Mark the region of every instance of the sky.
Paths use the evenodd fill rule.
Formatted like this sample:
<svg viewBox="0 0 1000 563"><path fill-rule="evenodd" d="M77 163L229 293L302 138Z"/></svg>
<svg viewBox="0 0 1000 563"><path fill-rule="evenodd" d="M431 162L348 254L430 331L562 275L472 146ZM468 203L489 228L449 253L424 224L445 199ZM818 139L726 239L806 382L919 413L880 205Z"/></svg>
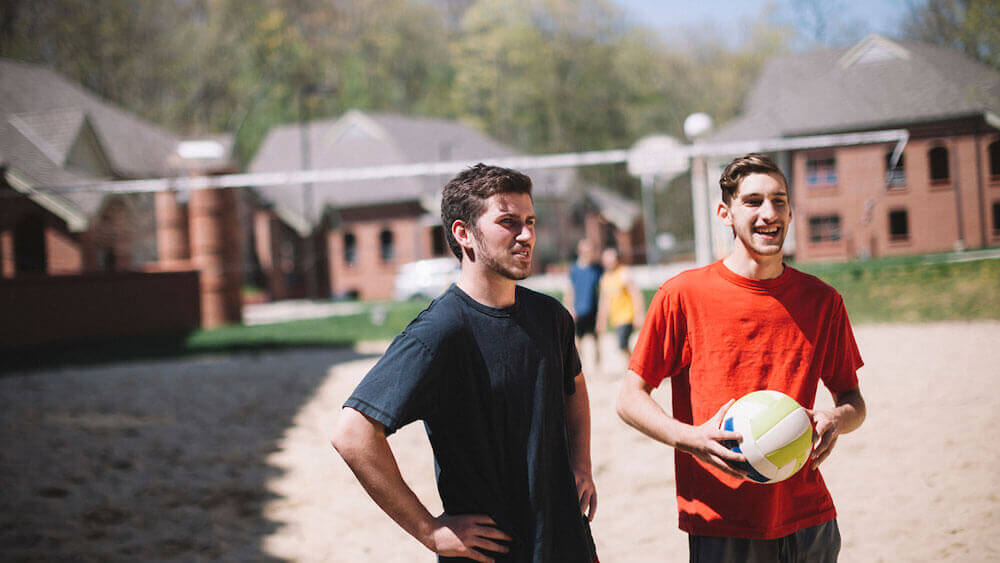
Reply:
<svg viewBox="0 0 1000 563"><path fill-rule="evenodd" d="M751 20L770 4L776 8L776 17L794 24L796 4L810 3L793 0L613 0L623 8L629 21L660 29L668 29L680 27L695 28L711 23L714 28L735 37L739 36L739 23ZM835 17L847 28L849 33L858 34L862 37L870 33L878 33L889 36L895 35L903 16L917 0L817 0L815 3L835 8Z"/></svg>

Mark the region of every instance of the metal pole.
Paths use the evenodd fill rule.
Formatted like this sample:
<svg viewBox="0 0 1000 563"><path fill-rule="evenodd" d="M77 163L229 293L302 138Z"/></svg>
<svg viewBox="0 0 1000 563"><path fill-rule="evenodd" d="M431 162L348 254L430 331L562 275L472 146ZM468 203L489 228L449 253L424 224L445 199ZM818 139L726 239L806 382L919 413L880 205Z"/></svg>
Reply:
<svg viewBox="0 0 1000 563"><path fill-rule="evenodd" d="M651 174L644 174L641 178L641 195L643 204L646 257L646 264L654 264L658 263L659 259L655 241L656 232L654 198L655 175Z"/></svg>
<svg viewBox="0 0 1000 563"><path fill-rule="evenodd" d="M691 177L691 190L695 237L696 263L700 265L707 265L713 261L711 236L710 213L708 202L708 196L706 158L700 155L692 156Z"/></svg>
<svg viewBox="0 0 1000 563"><path fill-rule="evenodd" d="M317 297L317 285L316 281L314 244L315 226L312 215L312 182L307 180L302 183L303 215L309 230L304 240L303 273L306 297L311 298ZM312 93L312 87L306 86L299 90L300 151L302 171L307 171L311 169L311 160L307 98Z"/></svg>

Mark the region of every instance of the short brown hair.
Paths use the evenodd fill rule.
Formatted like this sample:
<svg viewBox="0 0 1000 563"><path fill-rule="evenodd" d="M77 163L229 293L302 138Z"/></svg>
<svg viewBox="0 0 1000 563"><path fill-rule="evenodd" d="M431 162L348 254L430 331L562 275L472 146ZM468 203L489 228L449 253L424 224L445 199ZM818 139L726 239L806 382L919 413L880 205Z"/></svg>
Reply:
<svg viewBox="0 0 1000 563"><path fill-rule="evenodd" d="M774 161L766 155L758 153L752 153L736 158L726 167L721 176L719 182L722 193L723 202L728 206L737 193L741 181L752 173L773 174L779 176L787 190L788 184L787 179L784 174Z"/></svg>
<svg viewBox="0 0 1000 563"><path fill-rule="evenodd" d="M491 196L502 193L525 193L531 196L532 182L528 176L515 170L480 163L460 173L447 183L443 189L441 204L441 218L447 242L454 255L461 261L462 249L451 232L451 228L456 220L462 220L473 232L477 232L476 223L485 210L485 201Z"/></svg>

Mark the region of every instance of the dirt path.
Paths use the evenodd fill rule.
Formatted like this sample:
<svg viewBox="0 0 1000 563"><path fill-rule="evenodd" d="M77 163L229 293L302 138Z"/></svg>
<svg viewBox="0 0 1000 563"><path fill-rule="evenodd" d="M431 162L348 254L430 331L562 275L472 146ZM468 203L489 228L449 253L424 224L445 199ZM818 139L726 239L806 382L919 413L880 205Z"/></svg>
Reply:
<svg viewBox="0 0 1000 563"><path fill-rule="evenodd" d="M377 358L378 347L353 351L302 351L66 370L0 379L0 486L0 553L4 560L167 560L432 561L433 557L378 510L328 445L328 435L343 400ZM844 543L842 561L994 561L1000 559L1000 489L994 474L1000 455L986 440L966 437L1000 426L1000 322L860 327L856 332L867 365L860 373L870 415L860 432L842 438L823 471L838 507ZM627 428L612 412L620 368L606 349L604 365L588 370L593 414L593 454L600 501L594 530L603 562L686 562L686 537L677 529L671 452ZM390 439L406 478L432 509L438 511L430 452L421 425L411 425ZM656 395L662 403L670 399L663 390Z"/></svg>

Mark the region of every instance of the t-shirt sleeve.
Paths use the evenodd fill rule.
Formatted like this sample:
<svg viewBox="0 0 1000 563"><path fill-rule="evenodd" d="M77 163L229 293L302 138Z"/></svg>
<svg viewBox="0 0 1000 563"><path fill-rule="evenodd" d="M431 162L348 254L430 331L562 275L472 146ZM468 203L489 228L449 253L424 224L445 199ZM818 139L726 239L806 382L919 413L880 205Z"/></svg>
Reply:
<svg viewBox="0 0 1000 563"><path fill-rule="evenodd" d="M367 374L344 405L354 409L383 424L387 435L416 420L431 417L438 400L441 376L437 358L430 348L418 338L404 331L396 337L383 356Z"/></svg>
<svg viewBox="0 0 1000 563"><path fill-rule="evenodd" d="M827 356L826 363L822 372L822 378L825 386L833 392L842 392L854 389L858 386L857 370L862 367L863 363L842 298L838 294L831 313L830 333L830 352Z"/></svg>
<svg viewBox="0 0 1000 563"><path fill-rule="evenodd" d="M686 321L678 296L663 286L654 295L638 337L628 368L654 387L658 387L665 378L675 376L690 363L690 354L686 334Z"/></svg>
<svg viewBox="0 0 1000 563"><path fill-rule="evenodd" d="M575 393L575 379L582 371L582 365L576 345L575 334L575 324L573 318L564 308L560 307L559 316L562 319L560 329L558 333L561 337L560 348L563 352L564 380L564 392L568 395Z"/></svg>

